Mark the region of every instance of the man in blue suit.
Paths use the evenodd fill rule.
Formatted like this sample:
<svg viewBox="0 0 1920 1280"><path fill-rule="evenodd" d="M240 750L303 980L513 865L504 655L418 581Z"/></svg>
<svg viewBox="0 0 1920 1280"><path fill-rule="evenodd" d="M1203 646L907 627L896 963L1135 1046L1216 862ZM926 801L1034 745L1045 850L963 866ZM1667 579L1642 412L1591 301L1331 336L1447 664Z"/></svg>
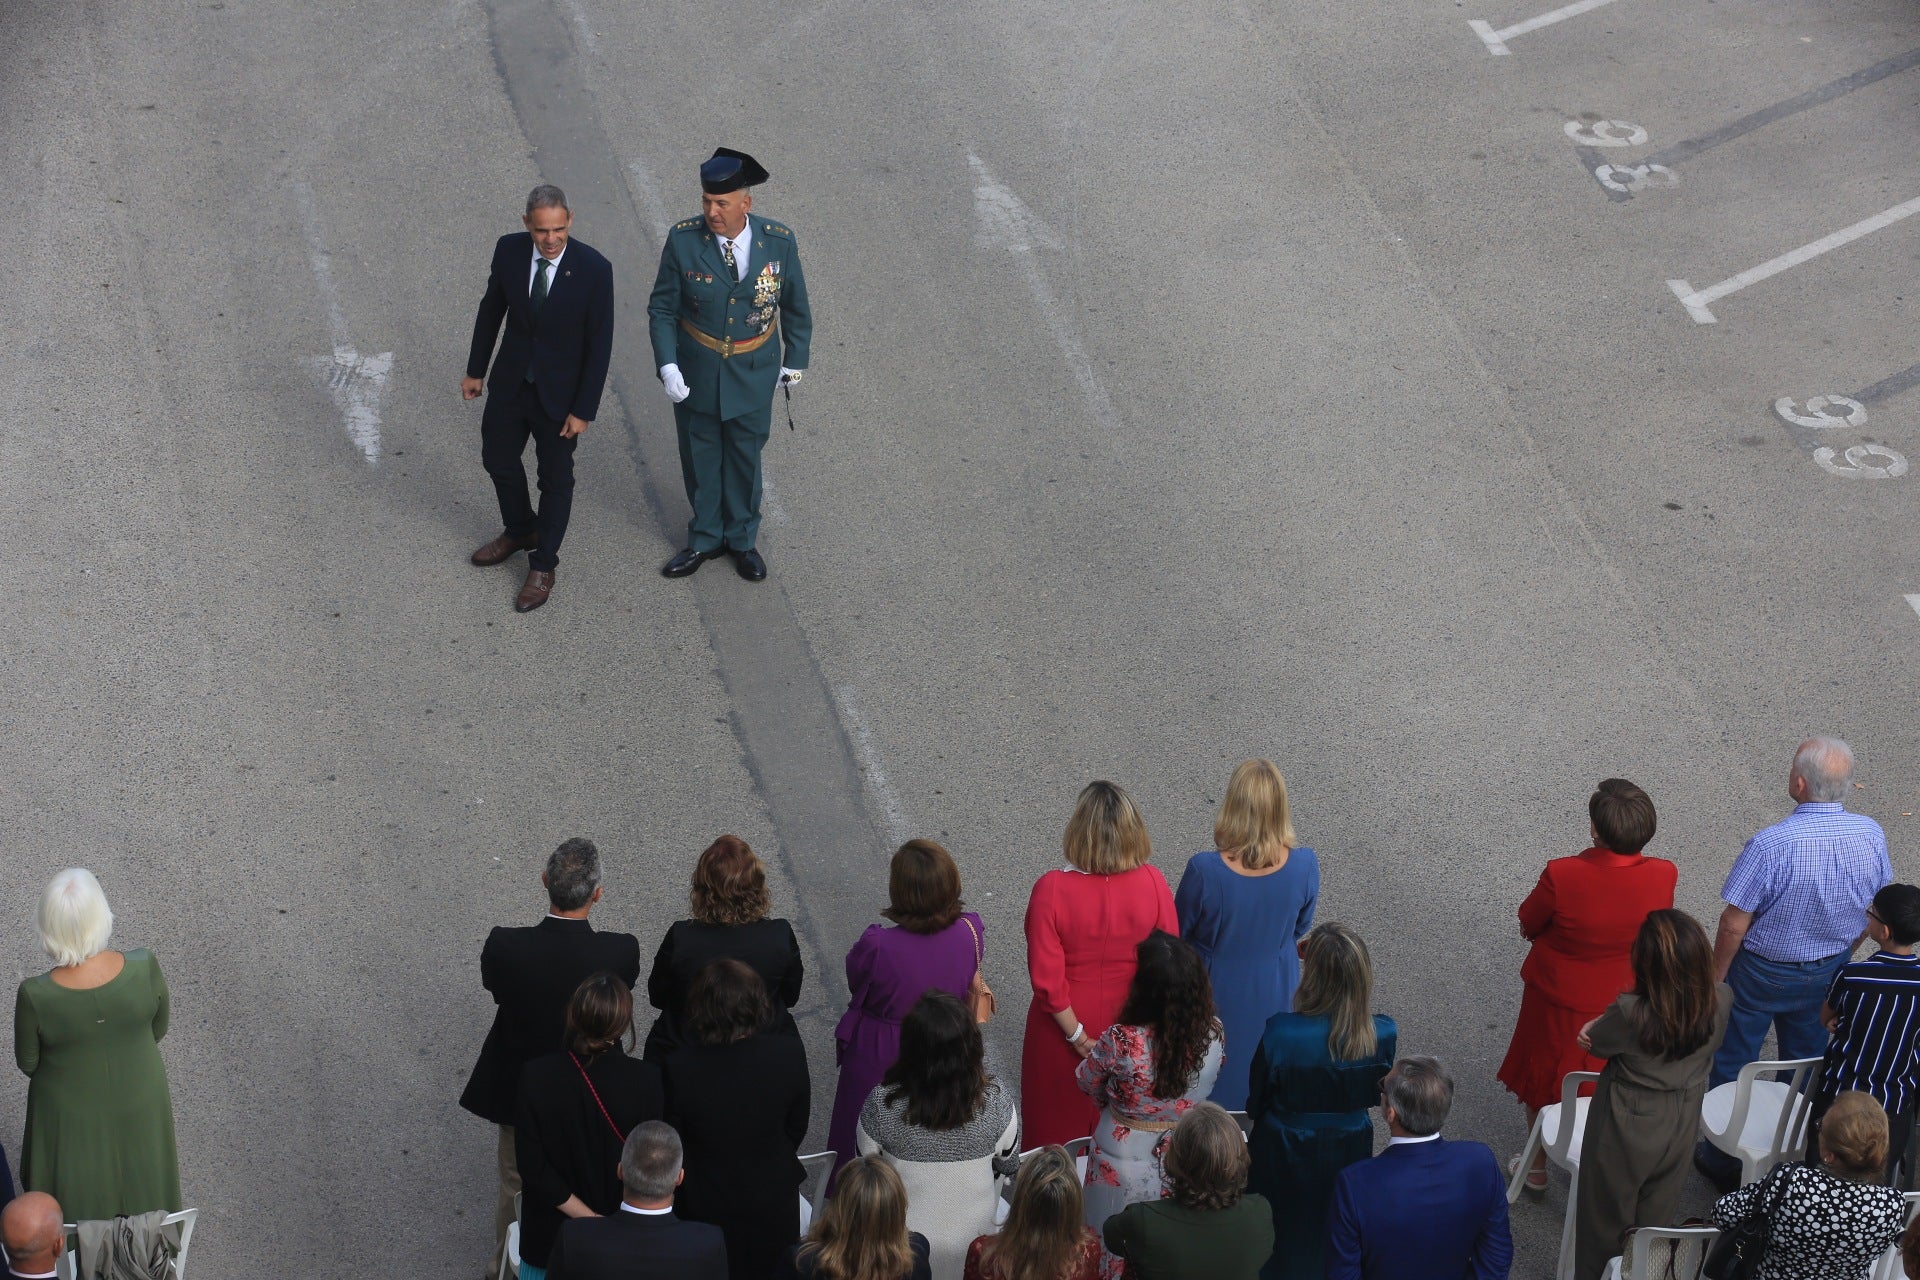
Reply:
<svg viewBox="0 0 1920 1280"><path fill-rule="evenodd" d="M1347 1167L1337 1177L1330 1212L1326 1280L1507 1280L1513 1258L1504 1178L1492 1150L1478 1142L1444 1140L1438 1135L1452 1104L1454 1083L1434 1057L1403 1057L1382 1084L1382 1107L1391 1137L1388 1148L1373 1158Z"/></svg>

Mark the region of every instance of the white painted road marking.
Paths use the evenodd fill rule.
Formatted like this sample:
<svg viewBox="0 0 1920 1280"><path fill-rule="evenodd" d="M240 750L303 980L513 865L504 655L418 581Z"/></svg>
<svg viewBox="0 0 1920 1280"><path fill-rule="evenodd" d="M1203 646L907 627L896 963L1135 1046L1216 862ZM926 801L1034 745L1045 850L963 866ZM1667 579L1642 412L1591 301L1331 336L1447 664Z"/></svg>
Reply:
<svg viewBox="0 0 1920 1280"><path fill-rule="evenodd" d="M1065 243L1010 190L1001 184L977 156L968 156L976 176L975 196L978 225L977 243L1008 250L1020 268L1045 323L1080 386L1097 423L1117 433L1123 426L1082 342L1070 314L1055 295L1042 268L1036 248L1064 254Z"/></svg>
<svg viewBox="0 0 1920 1280"><path fill-rule="evenodd" d="M1669 167L1655 163L1645 163L1634 165L1603 164L1593 171L1602 186L1614 191L1636 192L1652 186L1671 186L1677 184L1678 176Z"/></svg>
<svg viewBox="0 0 1920 1280"><path fill-rule="evenodd" d="M1648 132L1642 127L1628 121L1604 120L1589 124L1576 120L1565 123L1563 130L1570 139L1582 145L1598 147L1636 147L1645 144L1649 139Z"/></svg>
<svg viewBox="0 0 1920 1280"><path fill-rule="evenodd" d="M1738 274L1706 289L1695 291L1686 279L1670 279L1667 284L1697 324L1716 323L1716 318L1709 307L1715 301L1920 212L1920 198L1915 198Z"/></svg>
<svg viewBox="0 0 1920 1280"><path fill-rule="evenodd" d="M1859 400L1844 395L1816 395L1806 401L1804 413L1800 412L1798 403L1790 397L1782 397L1775 402L1774 409L1783 420L1793 425L1817 429L1823 429L1843 426L1862 427L1868 422L1867 412ZM1830 408L1842 410L1843 416L1835 417L1825 411Z"/></svg>
<svg viewBox="0 0 1920 1280"><path fill-rule="evenodd" d="M851 686L843 685L834 690L834 699L841 710L843 722L847 728L858 766L865 777L872 800L882 814L886 824L888 837L896 845L903 843L909 838L908 828L903 811L880 762L880 757L860 709L855 692Z"/></svg>
<svg viewBox="0 0 1920 1280"><path fill-rule="evenodd" d="M327 315L333 350L332 355L311 357L305 362L317 374L341 414L347 434L371 466L378 467L381 452L380 411L393 361L393 352L362 355L352 343L309 185L303 181L295 181L293 187L309 249L312 269Z"/></svg>
<svg viewBox="0 0 1920 1280"><path fill-rule="evenodd" d="M641 161L629 161L626 169L630 189L647 225L646 229L659 241L664 242L671 224L659 186L648 168Z"/></svg>
<svg viewBox="0 0 1920 1280"><path fill-rule="evenodd" d="M1904 598L1917 615L1920 615L1920 594L1906 594Z"/></svg>
<svg viewBox="0 0 1920 1280"><path fill-rule="evenodd" d="M1470 20L1469 25L1483 41L1491 54L1498 56L1511 53L1506 42L1516 36L1546 27L1604 6L1615 0L1576 0L1576 2L1497 31L1483 20Z"/></svg>
<svg viewBox="0 0 1920 1280"><path fill-rule="evenodd" d="M1906 474L1909 469L1909 461L1897 451L1875 444L1862 444L1847 448L1842 456L1843 462L1835 463L1836 450L1826 447L1817 448L1813 452L1814 461L1830 474L1844 478L1873 479L1893 478ZM1871 463L1868 459L1884 459L1883 463Z"/></svg>

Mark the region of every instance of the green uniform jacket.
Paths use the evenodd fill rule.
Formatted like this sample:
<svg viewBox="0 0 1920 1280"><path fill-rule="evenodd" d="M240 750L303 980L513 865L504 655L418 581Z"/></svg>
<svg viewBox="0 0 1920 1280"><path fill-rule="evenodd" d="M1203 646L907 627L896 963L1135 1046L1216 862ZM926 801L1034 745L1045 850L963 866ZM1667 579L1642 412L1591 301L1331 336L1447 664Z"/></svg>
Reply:
<svg viewBox="0 0 1920 1280"><path fill-rule="evenodd" d="M651 339L656 368L676 363L691 392L683 407L726 420L770 408L781 367L802 371L808 365L812 320L794 233L785 225L749 214L753 235L745 279L731 287L722 251L701 217L675 224L663 245L658 275L648 304ZM754 351L725 357L697 342L679 327L683 319L714 339L750 339L766 331L777 319L781 331Z"/></svg>

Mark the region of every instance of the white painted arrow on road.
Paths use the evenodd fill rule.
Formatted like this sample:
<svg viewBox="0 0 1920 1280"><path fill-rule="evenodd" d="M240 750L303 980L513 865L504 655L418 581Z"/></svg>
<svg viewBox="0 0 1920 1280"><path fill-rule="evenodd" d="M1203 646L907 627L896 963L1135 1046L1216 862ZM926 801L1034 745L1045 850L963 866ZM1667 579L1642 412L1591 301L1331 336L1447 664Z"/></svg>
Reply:
<svg viewBox="0 0 1920 1280"><path fill-rule="evenodd" d="M309 185L301 180L293 184L300 210L316 283L327 311L333 354L310 357L305 363L316 373L340 412L346 432L371 467L378 467L381 453L381 411L394 353L362 354L352 343Z"/></svg>

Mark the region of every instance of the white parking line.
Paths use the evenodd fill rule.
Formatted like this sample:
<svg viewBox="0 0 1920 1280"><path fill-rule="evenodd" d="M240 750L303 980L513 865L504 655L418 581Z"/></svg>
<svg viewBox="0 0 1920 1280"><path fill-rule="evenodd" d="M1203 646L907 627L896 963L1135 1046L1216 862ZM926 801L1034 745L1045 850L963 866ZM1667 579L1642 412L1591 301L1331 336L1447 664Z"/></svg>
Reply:
<svg viewBox="0 0 1920 1280"><path fill-rule="evenodd" d="M319 377L340 412L345 430L371 467L378 467L381 451L380 410L393 360L393 352L363 355L353 346L309 184L296 180L293 187L310 253L310 261L327 315L333 354L311 357L305 362Z"/></svg>
<svg viewBox="0 0 1920 1280"><path fill-rule="evenodd" d="M1907 602L1914 610L1917 615L1920 615L1920 594L1906 594L1904 597Z"/></svg>
<svg viewBox="0 0 1920 1280"><path fill-rule="evenodd" d="M1669 279L1668 285L1696 323L1709 324L1717 321L1709 305L1722 298L1920 212L1920 196L1738 274L1698 292L1685 279Z"/></svg>
<svg viewBox="0 0 1920 1280"><path fill-rule="evenodd" d="M841 711L843 722L847 728L857 763L865 777L871 797L886 821L888 838L896 845L908 840L908 828L901 805L891 786L880 760L879 754L860 709L855 691L851 686L843 685L834 690L834 698Z"/></svg>
<svg viewBox="0 0 1920 1280"><path fill-rule="evenodd" d="M1536 17L1496 31L1487 21L1471 19L1468 24L1483 41L1491 54L1499 56L1511 53L1506 42L1515 36L1543 28L1607 5L1615 0L1577 0L1575 2Z"/></svg>

